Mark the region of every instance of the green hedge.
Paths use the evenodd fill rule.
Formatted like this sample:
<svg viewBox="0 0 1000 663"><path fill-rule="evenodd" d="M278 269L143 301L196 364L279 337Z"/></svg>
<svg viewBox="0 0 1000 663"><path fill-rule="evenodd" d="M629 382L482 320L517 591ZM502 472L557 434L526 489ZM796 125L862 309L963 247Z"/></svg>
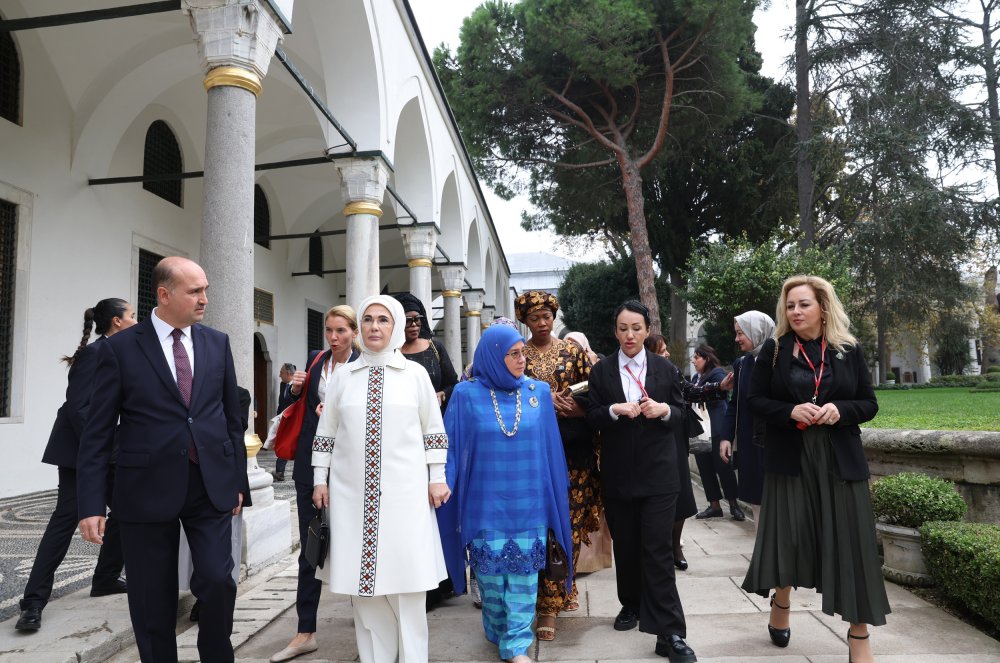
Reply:
<svg viewBox="0 0 1000 663"><path fill-rule="evenodd" d="M985 619L993 625L1000 629L1000 526L978 523L950 522L929 522L920 528L924 560L937 585L950 597Z"/></svg>
<svg viewBox="0 0 1000 663"><path fill-rule="evenodd" d="M993 383L1000 384L1000 373L988 373L984 375L957 375L935 376L930 379L930 384L937 386L962 387L976 387L985 383Z"/></svg>
<svg viewBox="0 0 1000 663"><path fill-rule="evenodd" d="M957 491L953 482L919 473L904 473L879 478L871 484L871 498L875 515L885 522L898 526L916 528L929 521L960 521L967 513L967 505L962 497Z"/></svg>

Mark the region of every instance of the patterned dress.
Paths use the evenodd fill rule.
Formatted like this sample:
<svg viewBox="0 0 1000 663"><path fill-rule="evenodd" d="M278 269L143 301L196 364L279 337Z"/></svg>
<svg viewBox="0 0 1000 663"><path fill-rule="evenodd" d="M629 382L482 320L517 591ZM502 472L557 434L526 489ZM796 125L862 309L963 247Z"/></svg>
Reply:
<svg viewBox="0 0 1000 663"><path fill-rule="evenodd" d="M599 475L597 468L598 441L586 425L585 418L571 419L559 418L559 423L569 474L569 500L573 545L574 568L579 558L581 544L590 544L588 533L599 530L601 505ZM576 344L553 338L551 346L543 353L530 343L524 347L527 360L526 375L549 384L553 393L557 393L572 385L590 379L591 361ZM548 581L542 573L539 578L537 613L542 616L552 616L564 611L569 603L578 601L575 579L571 591L567 591L564 583Z"/></svg>

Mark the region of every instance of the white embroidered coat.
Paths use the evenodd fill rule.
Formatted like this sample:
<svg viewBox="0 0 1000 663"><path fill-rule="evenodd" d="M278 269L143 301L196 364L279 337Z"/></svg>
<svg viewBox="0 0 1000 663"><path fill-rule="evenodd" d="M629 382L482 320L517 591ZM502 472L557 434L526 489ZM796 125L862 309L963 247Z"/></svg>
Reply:
<svg viewBox="0 0 1000 663"><path fill-rule="evenodd" d="M315 576L329 584L334 593L365 596L418 592L434 588L447 577L435 512L428 500L428 464L447 462L447 439L436 395L425 368L396 352L385 366L370 366L363 355L335 372L329 384L313 447L312 466L329 466L330 522L330 552L324 567Z"/></svg>

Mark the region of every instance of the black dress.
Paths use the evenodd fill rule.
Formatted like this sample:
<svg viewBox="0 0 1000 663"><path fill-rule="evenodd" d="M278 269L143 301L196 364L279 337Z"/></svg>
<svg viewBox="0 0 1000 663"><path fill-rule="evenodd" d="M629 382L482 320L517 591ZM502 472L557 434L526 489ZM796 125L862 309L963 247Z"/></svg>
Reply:
<svg viewBox="0 0 1000 663"><path fill-rule="evenodd" d="M428 338L429 347L425 350L411 354L402 353L404 357L419 364L425 368L430 378L436 392L444 392L445 396L442 406L443 412L453 389L459 378L443 344Z"/></svg>

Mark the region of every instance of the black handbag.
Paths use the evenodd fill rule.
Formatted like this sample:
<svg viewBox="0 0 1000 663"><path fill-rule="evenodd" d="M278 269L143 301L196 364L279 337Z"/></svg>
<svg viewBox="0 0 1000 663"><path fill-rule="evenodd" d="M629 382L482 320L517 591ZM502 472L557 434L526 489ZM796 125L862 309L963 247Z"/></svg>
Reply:
<svg viewBox="0 0 1000 663"><path fill-rule="evenodd" d="M319 509L317 514L310 521L307 528L307 535L304 554L306 561L314 568L323 568L329 549L329 526L327 522L326 509Z"/></svg>
<svg viewBox="0 0 1000 663"><path fill-rule="evenodd" d="M559 543L554 532L550 527L547 534L545 577L549 580L555 582L564 581L568 578L569 572L569 561L566 552Z"/></svg>
<svg viewBox="0 0 1000 663"><path fill-rule="evenodd" d="M685 435L688 439L697 437L704 434L704 429L702 425L700 416L696 413L694 409L689 403L684 406L684 415Z"/></svg>

